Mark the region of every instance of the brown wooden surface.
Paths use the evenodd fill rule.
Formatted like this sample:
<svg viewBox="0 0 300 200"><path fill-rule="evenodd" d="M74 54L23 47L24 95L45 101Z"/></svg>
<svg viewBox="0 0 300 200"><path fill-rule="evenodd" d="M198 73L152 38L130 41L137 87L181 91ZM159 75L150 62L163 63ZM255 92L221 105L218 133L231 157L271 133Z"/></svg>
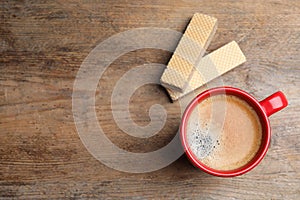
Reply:
<svg viewBox="0 0 300 200"><path fill-rule="evenodd" d="M300 122L299 118L300 106L300 13L300 4L298 0L291 1L275 0L243 2L237 1L192 0L172 1L153 0L135 1L72 0L62 1L33 1L29 0L13 1L0 2L0 170L0 198L58 198L141 199L163 198L170 199L236 199L300 199ZM219 22L217 33L209 48L209 52L235 39L247 57L247 63L223 75L224 84L242 88L260 99L278 90L283 90L289 101L289 107L270 118L273 134L270 148L263 162L252 171L240 177L224 179L208 175L194 168L184 156L165 168L151 173L133 174L116 171L105 166L90 155L81 142L76 130L72 113L72 89L76 74L83 60L96 45L107 38L117 33L139 27L164 27L182 32L194 12L201 12L218 18ZM147 140L130 137L121 131L114 122L110 106L110 99L114 85L125 72L141 64L154 62L166 64L171 54L160 50L146 49L128 53L115 61L105 73L98 85L96 97L96 108L99 121L107 135L115 144L129 151L140 152L152 151L166 145L174 136L180 121L180 111L178 102L171 105L164 89L156 85L147 85L138 89L131 99L130 107L131 115L137 124L142 125L149 123L148 109L155 103L163 105L169 114L166 125L159 134Z"/></svg>

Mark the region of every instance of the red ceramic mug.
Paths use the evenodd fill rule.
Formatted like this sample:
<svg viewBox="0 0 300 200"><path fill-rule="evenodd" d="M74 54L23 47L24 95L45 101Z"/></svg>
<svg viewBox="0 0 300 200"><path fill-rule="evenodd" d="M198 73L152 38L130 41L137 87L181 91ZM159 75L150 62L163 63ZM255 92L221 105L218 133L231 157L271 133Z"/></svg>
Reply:
<svg viewBox="0 0 300 200"><path fill-rule="evenodd" d="M187 156L190 160L193 165L199 168L203 171L212 175L223 177L231 177L241 175L249 171L259 164L265 155L268 149L270 142L271 132L270 125L268 117L274 113L282 109L288 105L287 99L281 91L277 92L273 94L265 99L261 101L256 100L253 96L242 90L236 88L228 87L219 87L207 90L195 97L192 101L187 107L183 115L182 120L180 127L180 135L182 144L184 149ZM205 99L215 95L219 95L220 94L233 95L238 97L247 102L251 106L253 107L260 119L260 122L262 126L262 138L260 147L254 158L245 165L237 169L225 171L217 170L209 167L205 165L199 161L189 147L187 140L187 123L192 112L195 107Z"/></svg>

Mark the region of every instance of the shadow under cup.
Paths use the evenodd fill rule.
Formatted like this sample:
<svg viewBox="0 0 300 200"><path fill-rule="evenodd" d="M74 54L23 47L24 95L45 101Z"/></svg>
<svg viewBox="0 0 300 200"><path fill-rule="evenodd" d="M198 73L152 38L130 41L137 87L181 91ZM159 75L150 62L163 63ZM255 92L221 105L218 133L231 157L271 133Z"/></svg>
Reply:
<svg viewBox="0 0 300 200"><path fill-rule="evenodd" d="M192 101L187 107L183 115L182 120L180 127L180 135L182 144L184 148L186 154L193 165L199 168L205 172L215 176L226 177L231 177L241 175L249 171L259 164L265 155L269 147L271 134L270 125L268 117L275 112L287 106L287 100L281 92L276 93L264 100L260 102L246 92L236 88L228 87L219 87L217 88L210 89L200 94L195 98ZM233 95L243 100L249 104L256 112L261 124L262 130L262 134L261 143L259 149L254 157L246 164L236 169L223 171L214 169L207 166L200 161L191 150L188 144L187 139L187 127L189 118L192 112L198 104L199 104L204 100L210 97L217 95ZM283 103L280 108L270 108L270 98L274 100L272 96L279 97Z"/></svg>

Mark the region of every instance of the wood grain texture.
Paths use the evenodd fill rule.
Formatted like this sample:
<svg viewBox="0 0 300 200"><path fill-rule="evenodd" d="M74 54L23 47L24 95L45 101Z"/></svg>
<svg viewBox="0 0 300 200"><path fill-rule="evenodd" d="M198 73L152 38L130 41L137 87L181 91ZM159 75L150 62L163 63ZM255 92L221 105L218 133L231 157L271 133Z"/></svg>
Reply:
<svg viewBox="0 0 300 200"><path fill-rule="evenodd" d="M128 1L76 0L56 1L34 1L28 0L14 1L1 1L0 10L0 198L6 199L19 198L27 199L31 198L70 199L90 198L105 199L266 199L300 199L300 122L299 118L300 106L300 14L299 0L292 1L275 0L243 2L239 1L186 0L162 1L158 0ZM117 33L139 27L159 27L168 28L183 32L190 17L196 12L215 16L219 22L217 33L209 48L210 52L233 40L237 41L247 58L247 62L221 77L224 84L241 88L261 99L281 89L289 99L289 106L284 110L270 117L272 129L272 141L267 155L260 165L252 171L240 177L223 179L208 175L192 167L184 156L169 166L155 172L140 174L129 174L110 169L92 157L82 144L77 133L72 114L72 89L76 74L82 62L92 49L103 40ZM180 120L180 108L178 103L171 104L164 89L157 85L147 85L138 89L132 97L129 108L133 119L138 125L147 125L149 121L148 110L155 103L163 105L168 113L167 121L163 129L156 135L148 139L133 138L123 133L113 121L110 98L115 84L127 71L139 65L153 62L166 64L170 58L170 53L152 49L144 49L128 53L117 59L106 71L99 82L96 95L96 110L99 121L107 135L115 144L129 151L138 152L146 152L161 148L169 142L177 131Z"/></svg>

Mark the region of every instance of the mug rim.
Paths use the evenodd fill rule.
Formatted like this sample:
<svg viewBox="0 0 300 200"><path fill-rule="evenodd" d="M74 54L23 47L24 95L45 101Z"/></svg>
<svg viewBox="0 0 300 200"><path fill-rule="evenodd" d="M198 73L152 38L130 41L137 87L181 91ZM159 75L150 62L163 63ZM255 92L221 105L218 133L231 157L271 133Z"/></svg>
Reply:
<svg viewBox="0 0 300 200"><path fill-rule="evenodd" d="M271 133L269 120L267 115L258 100L256 100L253 96L246 92L240 89L232 87L226 86L218 87L209 89L201 93L194 98L190 103L185 110L184 114L183 114L180 126L180 137L182 145L186 154L191 161L193 165L199 168L205 172L212 175L222 177L232 177L241 175L251 170L259 164L264 157L269 147ZM260 118L260 122L264 131L264 137L260 140L263 141L261 144L259 152L257 152L255 157L245 165L239 168L232 170L224 171L211 168L205 165L200 161L196 157L189 147L187 143L186 134L186 128L188 119L191 113L196 106L205 99L219 94L231 95L231 94L239 97L248 102L250 105L255 111ZM250 104L256 105L254 106Z"/></svg>

